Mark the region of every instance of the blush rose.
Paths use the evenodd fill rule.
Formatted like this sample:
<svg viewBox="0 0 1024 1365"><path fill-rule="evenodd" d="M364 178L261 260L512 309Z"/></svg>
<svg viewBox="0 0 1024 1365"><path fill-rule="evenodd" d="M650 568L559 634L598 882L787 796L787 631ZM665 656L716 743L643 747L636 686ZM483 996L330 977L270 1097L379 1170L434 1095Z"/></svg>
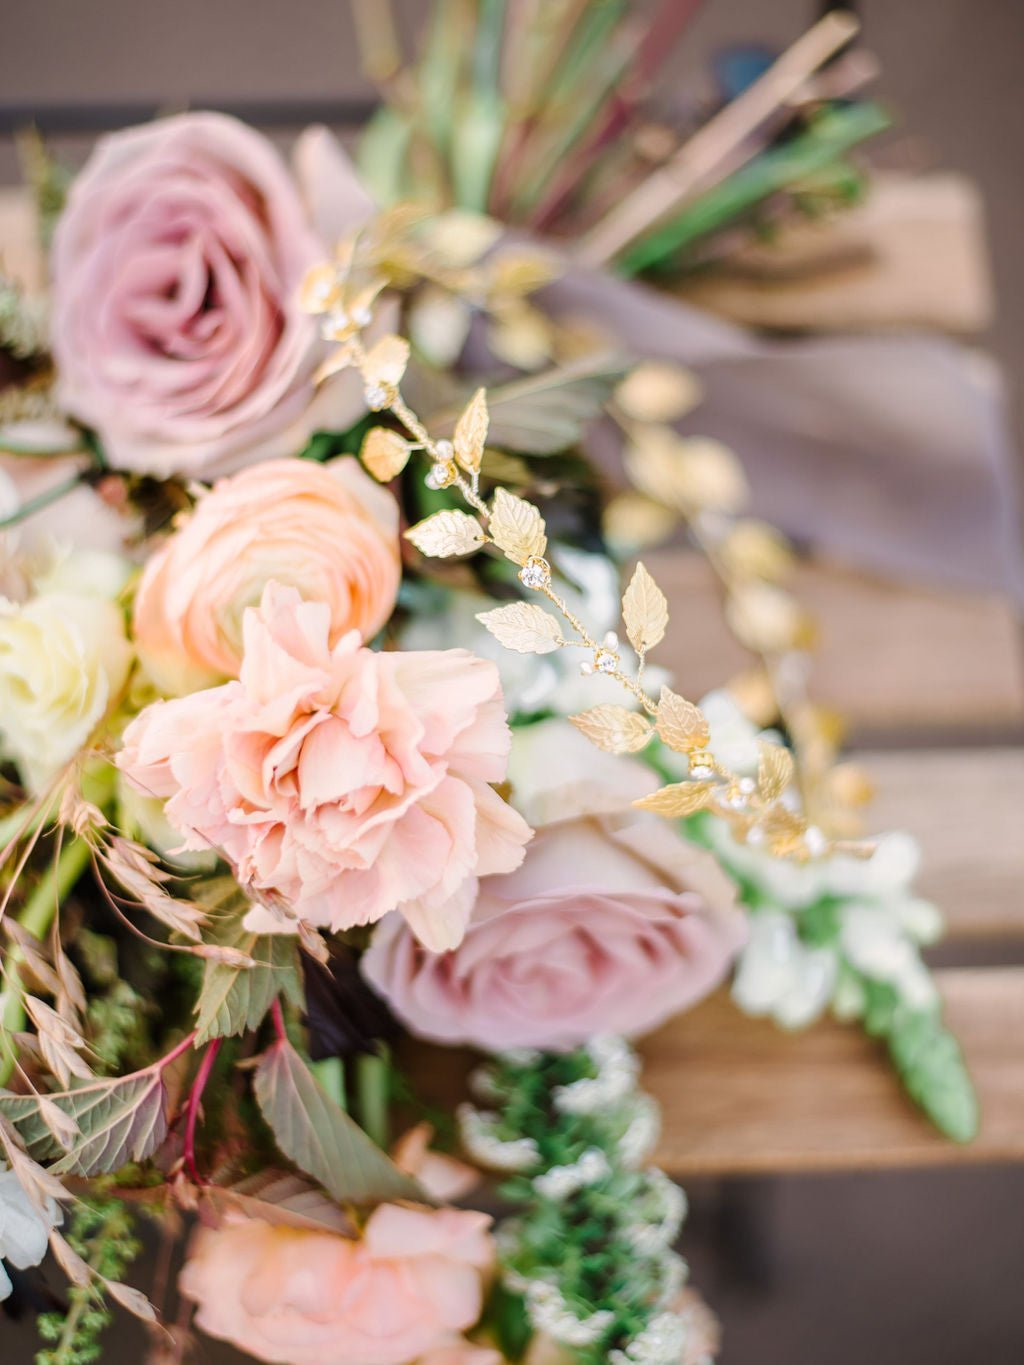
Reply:
<svg viewBox="0 0 1024 1365"><path fill-rule="evenodd" d="M166 819L182 833L184 851L218 849L231 861L243 886L284 899L292 916L334 930L373 922L399 909L428 946L438 951L459 943L476 897L477 877L517 867L531 833L525 822L488 784L504 779L510 740L496 667L462 650L389 653L367 650L353 631L331 645L331 613L327 604L303 602L296 589L270 583L259 608L246 611L240 680L146 708L126 730L118 766L139 790L165 799ZM269 930L294 927L294 921L257 907L250 923Z"/></svg>
<svg viewBox="0 0 1024 1365"><path fill-rule="evenodd" d="M572 1049L599 1032L641 1036L698 1001L723 980L745 936L745 920L735 903L735 889L709 853L682 840L668 824L630 809L630 800L657 785L652 774L635 762L602 754L563 722L553 720L518 733L512 759L513 798L539 829L522 865L510 874L484 879L465 938L457 949L441 955L427 954L398 921L380 925L362 962L364 974L413 1033L439 1042L469 1044L492 1052L514 1047Z"/></svg>
<svg viewBox="0 0 1024 1365"><path fill-rule="evenodd" d="M161 690L176 695L237 676L242 655L242 620L245 609L258 603L269 580L293 585L306 598L329 606L331 644L352 629L368 640L384 625L394 607L401 575L398 531L399 515L394 497L371 479L353 459L339 459L324 467L308 460L285 459L266 462L218 482L148 560L136 594L133 619L134 637L146 670Z"/></svg>
<svg viewBox="0 0 1024 1365"><path fill-rule="evenodd" d="M308 269L328 254L333 235L367 217L372 205L326 130L312 129L300 140L295 163L310 192L306 196L270 141L235 118L213 113L188 113L102 138L72 187L53 242L53 340L62 409L100 433L110 464L156 475L221 473L272 455L294 454L317 428L349 426L363 409L357 378L347 374L317 393L312 378L326 351L315 322L300 311L296 294Z"/></svg>
<svg viewBox="0 0 1024 1365"><path fill-rule="evenodd" d="M202 1228L196 1235L180 1279L181 1292L197 1304L196 1324L209 1335L229 1341L256 1359L283 1365L404 1365L448 1344L478 1321L493 1257L489 1215L472 1211L438 1210L383 1204L372 1213L360 1240L246 1219L230 1219L217 1228Z"/></svg>

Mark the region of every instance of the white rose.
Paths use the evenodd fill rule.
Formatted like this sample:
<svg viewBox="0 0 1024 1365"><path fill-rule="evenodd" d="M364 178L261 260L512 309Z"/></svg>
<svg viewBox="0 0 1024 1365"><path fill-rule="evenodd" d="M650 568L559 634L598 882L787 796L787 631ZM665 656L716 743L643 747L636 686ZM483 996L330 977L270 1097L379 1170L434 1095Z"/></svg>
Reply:
<svg viewBox="0 0 1024 1365"><path fill-rule="evenodd" d="M52 1199L47 1200L46 1208L47 1220L41 1219L22 1188L15 1174L10 1169L0 1169L0 1302L8 1297L13 1287L2 1263L5 1259L21 1270L39 1264L46 1254L50 1230L62 1221L60 1210Z"/></svg>
<svg viewBox="0 0 1024 1365"><path fill-rule="evenodd" d="M20 605L0 598L0 725L5 753L15 762L28 788L38 793L47 784L87 741L127 679L131 658L122 612L112 601L82 593L60 591L37 596Z"/></svg>

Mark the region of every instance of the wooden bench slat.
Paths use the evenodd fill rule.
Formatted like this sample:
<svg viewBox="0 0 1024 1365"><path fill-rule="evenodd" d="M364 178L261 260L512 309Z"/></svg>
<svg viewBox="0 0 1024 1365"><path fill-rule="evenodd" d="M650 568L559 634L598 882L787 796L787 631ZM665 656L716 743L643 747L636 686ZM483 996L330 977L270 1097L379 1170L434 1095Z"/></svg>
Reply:
<svg viewBox="0 0 1024 1365"><path fill-rule="evenodd" d="M745 1019L723 994L676 1020L644 1043L644 1085L662 1105L664 1127L654 1160L676 1177L943 1165L1024 1159L1024 968L952 970L939 974L949 1025L959 1037L980 1096L983 1118L979 1139L967 1146L954 1145L935 1132L902 1092L879 1046L850 1026L825 1021L799 1035L788 1035L768 1022Z"/></svg>
<svg viewBox="0 0 1024 1365"><path fill-rule="evenodd" d="M919 840L922 851L921 871L914 885L921 895L934 900L944 912L949 939L1024 936L1024 748L863 752L856 756L874 781L876 793L868 813L871 830L905 829Z"/></svg>
<svg viewBox="0 0 1024 1365"><path fill-rule="evenodd" d="M904 1094L882 1045L866 1037L858 1026L824 1020L798 1035L785 1032L771 1022L744 1017L723 991L642 1042L643 1086L661 1105L664 1128L652 1160L677 1178L950 1165L1024 1159L1024 968L951 969L937 974L949 1025L960 1040L980 1098L983 1124L977 1141L963 1147L942 1137ZM449 1107L465 1096L467 1071L476 1063L470 1053L413 1043L403 1048L403 1062L421 1099Z"/></svg>
<svg viewBox="0 0 1024 1365"><path fill-rule="evenodd" d="M998 597L937 590L877 580L830 565L814 563L799 566L793 585L795 593L820 621L821 633L814 660L813 690L816 700L839 711L849 723L852 740L865 743L870 737L943 733L965 737L1024 735L1024 669L1019 620L1008 603ZM672 670L687 696L698 696L720 685L750 662L725 625L713 575L700 556L671 547L643 557L669 598L672 620L666 640L653 659Z"/></svg>

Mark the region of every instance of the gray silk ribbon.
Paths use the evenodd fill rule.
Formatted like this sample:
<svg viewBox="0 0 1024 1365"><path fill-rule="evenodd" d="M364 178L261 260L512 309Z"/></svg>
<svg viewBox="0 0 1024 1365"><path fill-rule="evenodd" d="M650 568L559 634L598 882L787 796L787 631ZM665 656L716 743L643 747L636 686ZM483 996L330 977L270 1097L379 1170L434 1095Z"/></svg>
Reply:
<svg viewBox="0 0 1024 1365"><path fill-rule="evenodd" d="M705 392L702 404L679 425L682 432L720 438L742 459L752 488L753 509L797 541L837 559L883 575L972 590L1007 594L1024 605L1024 560L1014 454L1000 378L992 361L946 338L917 334L822 336L783 340L758 336L647 287L574 267L545 291L543 302L556 316L576 315L597 321L630 353L678 361L698 374Z"/></svg>

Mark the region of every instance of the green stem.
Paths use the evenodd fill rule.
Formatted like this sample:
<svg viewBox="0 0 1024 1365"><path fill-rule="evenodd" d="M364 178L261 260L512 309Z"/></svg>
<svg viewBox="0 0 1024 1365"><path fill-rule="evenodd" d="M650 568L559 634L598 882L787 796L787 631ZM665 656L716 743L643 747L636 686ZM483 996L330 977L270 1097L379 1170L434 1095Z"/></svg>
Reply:
<svg viewBox="0 0 1024 1365"><path fill-rule="evenodd" d="M360 1055L356 1064L356 1082L361 1125L369 1136L382 1148L387 1149L389 1138L388 1103L390 1060L386 1050L382 1048L381 1053Z"/></svg>
<svg viewBox="0 0 1024 1365"><path fill-rule="evenodd" d="M344 1063L341 1057L329 1057L310 1064L311 1070L325 1092L343 1111L347 1111L347 1104Z"/></svg>
<svg viewBox="0 0 1024 1365"><path fill-rule="evenodd" d="M61 902L73 887L88 865L92 854L91 846L82 839L74 838L64 844L59 856L51 862L28 898L19 920L20 924L36 938L42 938L49 930ZM10 1035L24 1030L26 1020L22 987L12 970L21 958L16 948L7 958L8 978L0 1032L6 1055L0 1058L0 1086L6 1086L16 1064L16 1053Z"/></svg>
<svg viewBox="0 0 1024 1365"><path fill-rule="evenodd" d="M82 476L77 474L27 501L14 512L0 520L0 530L6 529L19 523L74 491L82 482Z"/></svg>

